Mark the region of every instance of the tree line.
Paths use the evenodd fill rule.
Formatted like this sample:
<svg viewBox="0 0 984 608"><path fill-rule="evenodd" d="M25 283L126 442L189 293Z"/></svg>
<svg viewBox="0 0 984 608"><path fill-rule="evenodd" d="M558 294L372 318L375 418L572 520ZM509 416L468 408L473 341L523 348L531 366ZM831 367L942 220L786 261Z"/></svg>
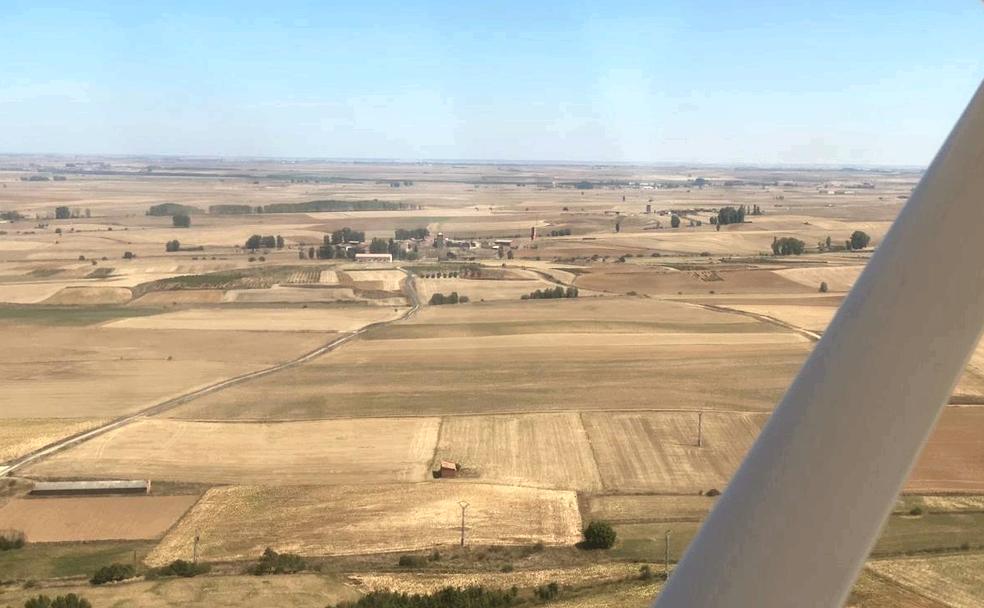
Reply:
<svg viewBox="0 0 984 608"><path fill-rule="evenodd" d="M284 246L284 240L282 236L278 235L274 236L270 235L265 236L254 234L247 239L244 248L254 251L261 248L268 249L282 249Z"/></svg>
<svg viewBox="0 0 984 608"><path fill-rule="evenodd" d="M459 296L457 292L451 292L450 294L446 295L439 293L434 293L430 299L429 304L434 305L440 305L453 304L466 303L470 301L468 296Z"/></svg>
<svg viewBox="0 0 984 608"><path fill-rule="evenodd" d="M579 293L577 288L572 286L565 288L561 286L557 286L553 288L539 289L529 294L525 294L521 296L521 300L538 299L576 298L577 298Z"/></svg>

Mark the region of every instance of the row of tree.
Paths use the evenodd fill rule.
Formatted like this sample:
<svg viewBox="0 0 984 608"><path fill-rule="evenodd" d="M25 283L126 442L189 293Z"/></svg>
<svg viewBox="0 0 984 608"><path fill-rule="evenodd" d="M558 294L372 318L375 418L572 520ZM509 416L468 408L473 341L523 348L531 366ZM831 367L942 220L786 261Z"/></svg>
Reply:
<svg viewBox="0 0 984 608"><path fill-rule="evenodd" d="M404 229L399 228L395 230L395 238L398 240L407 240L414 239L421 240L429 236L430 232L425 226L424 228Z"/></svg>
<svg viewBox="0 0 984 608"><path fill-rule="evenodd" d="M548 234L552 237L567 236L571 235L572 233L570 228L561 228L563 229L553 230Z"/></svg>
<svg viewBox="0 0 984 608"><path fill-rule="evenodd" d="M270 235L266 236L255 234L248 238L245 244L245 248L254 251L261 248L268 249L282 249L284 246L284 241L283 237L279 235L274 236Z"/></svg>
<svg viewBox="0 0 984 608"><path fill-rule="evenodd" d="M561 286L557 286L551 289L549 288L539 289L529 294L524 294L521 298L522 300L537 299L577 298L579 294L577 287L572 286L565 288Z"/></svg>
<svg viewBox="0 0 984 608"><path fill-rule="evenodd" d="M457 304L470 302L468 296L459 296L457 292L451 292L450 294L446 295L439 293L434 293L430 299L429 304L434 305Z"/></svg>
<svg viewBox="0 0 984 608"><path fill-rule="evenodd" d="M800 255L804 253L805 249L805 243L801 240L791 237L784 237L780 238L775 238L771 246L774 255Z"/></svg>
<svg viewBox="0 0 984 608"><path fill-rule="evenodd" d="M55 210L55 219L62 219L79 218L83 216L87 218L91 217L91 212L88 208L83 211L78 209L72 209L67 206L57 206Z"/></svg>

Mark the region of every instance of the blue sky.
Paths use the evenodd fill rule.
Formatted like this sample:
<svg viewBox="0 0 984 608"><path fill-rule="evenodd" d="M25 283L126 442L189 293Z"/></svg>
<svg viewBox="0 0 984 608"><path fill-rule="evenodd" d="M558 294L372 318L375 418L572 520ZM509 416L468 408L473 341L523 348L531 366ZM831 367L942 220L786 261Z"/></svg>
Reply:
<svg viewBox="0 0 984 608"><path fill-rule="evenodd" d="M979 0L824 2L655 1L647 2L291 2L52 2L36 1L0 3L0 153L163 154L353 158L429 158L778 164L923 165L929 161L984 75L984 7Z"/></svg>

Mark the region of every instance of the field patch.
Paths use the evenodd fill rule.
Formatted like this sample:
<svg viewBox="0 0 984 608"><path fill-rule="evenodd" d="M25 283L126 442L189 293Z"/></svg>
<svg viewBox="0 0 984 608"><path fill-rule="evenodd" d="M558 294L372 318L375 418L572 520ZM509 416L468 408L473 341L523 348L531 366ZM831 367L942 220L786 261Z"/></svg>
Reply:
<svg viewBox="0 0 984 608"><path fill-rule="evenodd" d="M415 282L418 291L423 302L428 302L433 294L440 293L447 295L455 291L461 296L466 296L473 302L501 300L520 300L521 296L529 294L539 289L554 288L555 284L541 279L527 280L517 280L505 279L495 280L454 278L442 279L429 279L417 278Z"/></svg>
<svg viewBox="0 0 984 608"><path fill-rule="evenodd" d="M320 332L343 332L356 330L368 324L397 318L404 310L385 307L354 306L348 307L308 308L301 309L239 308L233 310L213 309L191 309L144 317L123 319L108 323L105 327L148 329L214 330Z"/></svg>
<svg viewBox="0 0 984 608"><path fill-rule="evenodd" d="M909 492L984 492L984 408L972 407L946 407L942 413L909 478L905 487Z"/></svg>
<svg viewBox="0 0 984 608"><path fill-rule="evenodd" d="M447 460L460 463L467 471L466 477L476 476L482 481L539 487L561 488L591 491L601 489L601 484L585 431L577 414L570 413L497 416L458 416L445 418L442 423L440 438L436 452L436 461Z"/></svg>
<svg viewBox="0 0 984 608"><path fill-rule="evenodd" d="M848 292L863 270L863 266L822 266L820 267L794 268L775 270L775 274L805 286L819 289L821 282L826 282L830 292Z"/></svg>
<svg viewBox="0 0 984 608"><path fill-rule="evenodd" d="M839 307L826 305L803 305L769 304L721 304L731 309L763 315L774 318L799 328L820 332L824 331Z"/></svg>
<svg viewBox="0 0 984 608"><path fill-rule="evenodd" d="M596 495L587 497L588 512L591 518L620 523L689 521L703 521L717 500L711 497L687 495Z"/></svg>
<svg viewBox="0 0 984 608"><path fill-rule="evenodd" d="M604 414L586 412L583 417L605 488L612 491L631 492L695 493L713 488L723 490L759 432L767 416L759 414L705 413L703 417L703 447L697 447L698 417L696 412L612 412Z"/></svg>
<svg viewBox="0 0 984 608"><path fill-rule="evenodd" d="M195 534L202 530L200 556L207 560L254 559L268 546L305 555L342 555L415 550L458 543L460 532L460 500L468 501L466 534L471 544L569 544L579 540L581 523L575 492L492 485L430 481L425 483L380 485L280 487L234 486L211 489L162 541L147 560L150 564L163 564L177 558L189 558Z"/></svg>
<svg viewBox="0 0 984 608"><path fill-rule="evenodd" d="M41 304L65 306L107 305L122 304L128 302L132 296L130 289L123 287L95 287L75 286L64 288L42 302Z"/></svg>
<svg viewBox="0 0 984 608"><path fill-rule="evenodd" d="M145 478L156 480L210 483L259 483L277 485L324 483L343 484L397 481L421 481L430 476L429 466L437 440L439 419L434 418L316 421L288 423L213 423L146 419L104 434L29 467L24 474L48 477Z"/></svg>
<svg viewBox="0 0 984 608"><path fill-rule="evenodd" d="M984 554L960 555L904 558L889 560L873 560L867 565L871 570L923 595L955 608L975 608L984 604L984 582L980 574L984 566Z"/></svg>
<svg viewBox="0 0 984 608"><path fill-rule="evenodd" d="M402 284L406 277L402 271L396 270L346 270L343 274L349 278L358 288L370 290L393 291L400 291Z"/></svg>
<svg viewBox="0 0 984 608"><path fill-rule="evenodd" d="M27 454L59 439L80 433L103 424L107 420L103 419L16 418L11 419L0 419L0 462L4 462Z"/></svg>
<svg viewBox="0 0 984 608"><path fill-rule="evenodd" d="M223 302L225 294L224 290L212 289L202 289L198 290L174 290L149 292L133 301L131 305L150 306L209 304L217 304Z"/></svg>
<svg viewBox="0 0 984 608"><path fill-rule="evenodd" d="M13 500L0 508L0 529L14 529L23 531L30 543L154 539L163 535L199 498L195 495L175 495L171 496L83 497L33 498Z"/></svg>

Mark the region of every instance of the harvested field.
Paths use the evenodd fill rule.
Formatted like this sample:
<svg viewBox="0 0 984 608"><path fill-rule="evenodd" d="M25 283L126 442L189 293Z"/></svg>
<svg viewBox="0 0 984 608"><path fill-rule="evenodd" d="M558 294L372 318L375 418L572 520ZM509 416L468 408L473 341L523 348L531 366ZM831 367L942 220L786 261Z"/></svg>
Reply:
<svg viewBox="0 0 984 608"><path fill-rule="evenodd" d="M984 547L984 512L969 512L967 513L926 513L916 516L894 514L888 519L870 555L880 557L907 554L946 551L956 551L963 547Z"/></svg>
<svg viewBox="0 0 984 608"><path fill-rule="evenodd" d="M507 279L497 280L471 279L426 279L418 278L415 283L418 291L423 302L428 302L434 293L449 294L456 291L460 296L466 296L473 302L500 300L520 300L521 296L529 294L539 289L554 288L555 284L542 280L511 280Z"/></svg>
<svg viewBox="0 0 984 608"><path fill-rule="evenodd" d="M609 491L679 493L692 494L713 488L723 490L759 432L766 418L765 414L705 413L703 421L703 447L697 447L697 412L664 412L642 413L610 412L605 414L587 413L582 415L596 458L604 487Z"/></svg>
<svg viewBox="0 0 984 608"><path fill-rule="evenodd" d="M79 286L65 288L41 302L46 305L72 306L79 305L106 305L121 304L130 301L132 294L130 289L123 287L86 287Z"/></svg>
<svg viewBox="0 0 984 608"><path fill-rule="evenodd" d="M268 289L230 290L226 293L223 301L227 302L248 303L303 303L353 301L362 301L362 298L357 297L351 288L304 288L275 286Z"/></svg>
<svg viewBox="0 0 984 608"><path fill-rule="evenodd" d="M824 305L803 305L769 304L754 305L748 304L721 304L728 308L763 315L774 318L799 328L817 332L824 331L838 309L836 306Z"/></svg>
<svg viewBox="0 0 984 608"><path fill-rule="evenodd" d="M807 293L816 291L816 287L808 287L781 276L770 270L764 269L717 271L710 273L661 267L649 268L637 266L593 266L589 272L578 276L574 284L581 288L618 293L633 291L643 294L662 295L676 295L681 291L684 295L707 294L712 291L719 294L768 293Z"/></svg>
<svg viewBox="0 0 984 608"><path fill-rule="evenodd" d="M357 287L363 289L389 291L400 291L402 283L407 276L401 271L397 270L347 270L343 272Z"/></svg>
<svg viewBox="0 0 984 608"><path fill-rule="evenodd" d="M926 496L922 497L922 503L926 509L932 512L984 512L984 496L969 496L953 495L951 496Z"/></svg>
<svg viewBox="0 0 984 608"><path fill-rule="evenodd" d="M33 498L14 500L0 508L0 529L15 529L23 531L30 543L114 540L139 540L160 538L197 500L197 495L177 495L173 496L81 497Z"/></svg>
<svg viewBox="0 0 984 608"><path fill-rule="evenodd" d="M327 335L312 333L265 333L261 348L257 348L256 334L249 332L205 332L170 330L113 329L51 325L31 325L28 332L23 324L3 321L0 325L0 341L5 347L0 353L0 366L4 371L4 393L0 419L56 418L111 418L140 409L190 389L289 359L311 350L327 341ZM75 308L63 311L45 311L46 315L76 315Z"/></svg>
<svg viewBox="0 0 984 608"><path fill-rule="evenodd" d="M167 416L192 419L304 419L332 417L512 413L532 413L557 410L680 409L769 410L775 405L812 345L794 333L729 334L725 333L683 334L670 332L643 334L523 334L487 337L402 340L358 340L346 345L345 349L270 377L201 398L169 412Z"/></svg>
<svg viewBox="0 0 984 608"><path fill-rule="evenodd" d="M80 433L103 424L106 420L102 419L15 418L0 419L0 462L4 462L27 454L59 439Z"/></svg>
<svg viewBox="0 0 984 608"><path fill-rule="evenodd" d="M984 492L984 408L946 407L939 419L913 470L905 487L908 492Z"/></svg>
<svg viewBox="0 0 984 608"><path fill-rule="evenodd" d="M949 608L949 607L907 588L903 588L893 581L874 572L870 565L864 569L856 582L844 608Z"/></svg>
<svg viewBox="0 0 984 608"><path fill-rule="evenodd" d="M716 502L715 498L702 496L670 495L597 495L587 497L588 512L591 518L620 523L691 521L702 521Z"/></svg>
<svg viewBox="0 0 984 608"><path fill-rule="evenodd" d="M676 522L642 523L619 523L614 526L618 536L615 547L611 551L611 556L619 559L653 563L663 561L665 554L665 533L668 529L671 533L669 552L671 561L676 562L682 558L689 544L696 535L701 524L693 521L678 521Z"/></svg>
<svg viewBox="0 0 984 608"><path fill-rule="evenodd" d="M319 275L318 282L322 284L329 284L329 285L338 283L338 277L337 273L333 270L322 270Z"/></svg>
<svg viewBox="0 0 984 608"><path fill-rule="evenodd" d="M593 491L601 489L601 482L584 429L577 414L571 413L497 416L465 416L444 418L440 438L436 452L435 467L441 459L457 462L467 469L466 477L475 476L482 481L508 484Z"/></svg>
<svg viewBox="0 0 984 608"><path fill-rule="evenodd" d="M131 305L150 306L157 306L193 304L217 304L224 301L225 291L216 289L204 289L200 290L174 290L150 292L134 300Z"/></svg>
<svg viewBox="0 0 984 608"><path fill-rule="evenodd" d="M867 565L871 570L925 596L953 608L976 608L984 604L984 582L980 574L984 566L984 554L966 554L960 555L904 558L889 560L873 560Z"/></svg>
<svg viewBox="0 0 984 608"><path fill-rule="evenodd" d="M396 318L406 310L395 310L389 307L354 306L345 308L339 307L294 309L238 308L233 311L217 309L191 309L144 317L123 319L108 323L106 327L119 328L200 330L219 330L280 332L343 332L356 330L368 324Z"/></svg>
<svg viewBox="0 0 984 608"><path fill-rule="evenodd" d="M606 586L595 592L579 595L575 598L563 599L551 603L553 608L646 608L652 604L664 585L663 581L652 580L645 582L628 582L611 586Z"/></svg>
<svg viewBox="0 0 984 608"><path fill-rule="evenodd" d="M188 422L146 419L107 433L26 468L25 475L48 477L143 478L156 480L210 483L258 483L274 485L380 483L392 481L423 481L430 476L429 466L437 440L439 419L434 418L345 420L271 424Z"/></svg>
<svg viewBox="0 0 984 608"><path fill-rule="evenodd" d="M32 304L41 302L53 296L66 287L66 284L62 282L40 282L38 283L21 283L13 284L5 283L0 290L0 302L18 304Z"/></svg>
<svg viewBox="0 0 984 608"><path fill-rule="evenodd" d="M288 608L319 608L357 599L360 594L349 584L332 575L312 574L295 574L270 577L258 577L250 575L218 576L162 579L154 581L140 581L94 587L86 583L66 584L46 588L41 591L50 596L72 593L84 596L96 607L129 608L240 608L246 606ZM27 599L38 595L39 589L0 591L0 604L22 605Z"/></svg>
<svg viewBox="0 0 984 608"><path fill-rule="evenodd" d="M807 287L819 289L821 282L826 282L831 292L848 292L863 270L863 266L837 266L825 267L792 268L773 271L778 275Z"/></svg>
<svg viewBox="0 0 984 608"><path fill-rule="evenodd" d="M402 593L421 594L434 592L450 585L459 587L476 586L507 589L513 586L521 588L530 588L555 582L563 586L571 585L580 586L620 580L638 574L638 564L613 563L582 566L577 568L528 570L505 573L465 573L455 574L433 573L360 574L351 577L364 592L390 590Z"/></svg>
<svg viewBox="0 0 984 608"><path fill-rule="evenodd" d="M148 564L161 564L190 555L194 536L200 530L209 530L202 538L198 554L208 560L254 559L268 546L305 555L343 555L415 550L458 543L460 518L459 500L469 501L467 528L468 540L474 544L570 544L579 540L581 523L575 492L559 491L484 484L462 484L432 481L426 483L390 485L274 487L234 486L211 489L165 538L148 558Z"/></svg>

